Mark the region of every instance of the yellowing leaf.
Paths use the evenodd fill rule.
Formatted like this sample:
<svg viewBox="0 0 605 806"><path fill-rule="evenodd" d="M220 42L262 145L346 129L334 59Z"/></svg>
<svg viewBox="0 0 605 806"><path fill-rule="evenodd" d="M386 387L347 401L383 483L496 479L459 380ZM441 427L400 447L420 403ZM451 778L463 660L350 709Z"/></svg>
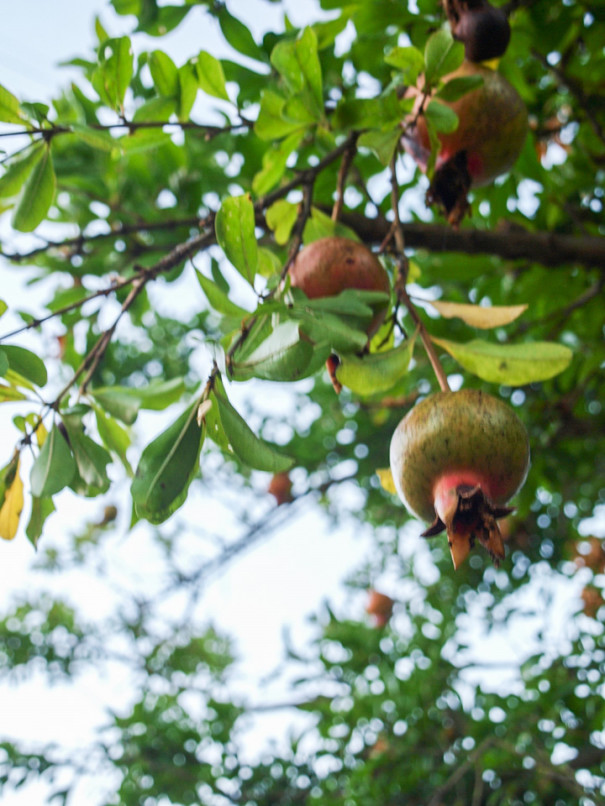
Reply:
<svg viewBox="0 0 605 806"><path fill-rule="evenodd" d="M397 490L396 490L392 474L390 468L386 468L384 469L377 469L376 472L380 482L384 490L393 495L397 495Z"/></svg>
<svg viewBox="0 0 605 806"><path fill-rule="evenodd" d="M6 540L12 540L15 536L18 528L20 516L23 508L24 499L23 492L23 484L19 474L19 460L17 460L16 471L11 483L7 487L5 493L4 501L0 510L0 537Z"/></svg>
<svg viewBox="0 0 605 806"><path fill-rule="evenodd" d="M497 306L485 307L476 305L443 301L435 301L430 304L445 318L457 318L461 319L470 326L481 329L487 329L499 327L509 324L521 315L528 308L526 304L511 306Z"/></svg>
<svg viewBox="0 0 605 806"><path fill-rule="evenodd" d="M496 344L477 339L464 344L432 337L433 342L443 348L466 370L488 382L517 386L550 379L566 369L570 363L573 356L572 351L566 346L549 342L530 342L522 344Z"/></svg>

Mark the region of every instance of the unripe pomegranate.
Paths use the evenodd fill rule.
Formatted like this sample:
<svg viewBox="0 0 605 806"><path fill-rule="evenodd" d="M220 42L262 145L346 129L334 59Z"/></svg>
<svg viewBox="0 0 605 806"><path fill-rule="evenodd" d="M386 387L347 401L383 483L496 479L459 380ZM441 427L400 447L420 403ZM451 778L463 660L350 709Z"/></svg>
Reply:
<svg viewBox="0 0 605 806"><path fill-rule="evenodd" d="M440 150L437 156L435 173L428 199L444 207L452 223L458 224L467 209L466 194L470 188L488 184L511 168L522 150L528 128L527 110L517 91L501 74L485 66L465 60L462 65L444 80L479 75L483 80L482 85L447 104L457 114L459 121L457 129L450 133L439 133ZM430 154L430 141L425 119L416 109L411 120L417 119L415 126L408 125L403 138L403 145L424 171Z"/></svg>
<svg viewBox="0 0 605 806"><path fill-rule="evenodd" d="M465 48L465 58L473 62L480 62L499 58L504 54L509 44L511 32L507 16L503 9L495 7L485 0L457 0L450 16L450 25L453 37L463 43Z"/></svg>
<svg viewBox="0 0 605 806"><path fill-rule="evenodd" d="M419 518L433 523L422 535L430 537L446 530L453 561L456 568L464 561L476 538L486 548L496 565L504 556L504 546L496 520L513 511L504 505L522 486L529 468L529 446L525 428L513 410L504 402L478 390L466 389L456 392L440 392L430 396L415 406L400 422L392 437L390 452L391 471L398 494L409 510Z"/></svg>
<svg viewBox="0 0 605 806"><path fill-rule="evenodd" d="M373 617L376 627L384 627L388 622L392 615L394 604L394 600L387 595L375 590L369 590L368 602L366 608L366 612Z"/></svg>
<svg viewBox="0 0 605 806"><path fill-rule="evenodd" d="M364 245L348 238L332 236L313 241L299 252L290 269L292 286L299 288L311 299L336 295L346 289L380 291L389 294L390 288L388 274L376 256ZM368 337L373 336L384 320L386 313L386 307L375 315L368 329Z"/></svg>

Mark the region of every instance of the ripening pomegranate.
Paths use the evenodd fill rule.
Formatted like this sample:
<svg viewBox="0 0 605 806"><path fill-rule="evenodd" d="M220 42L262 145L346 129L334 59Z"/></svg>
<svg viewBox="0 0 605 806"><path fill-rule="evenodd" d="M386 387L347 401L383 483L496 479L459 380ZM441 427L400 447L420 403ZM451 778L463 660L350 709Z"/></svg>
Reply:
<svg viewBox="0 0 605 806"><path fill-rule="evenodd" d="M286 472L280 472L273 475L266 491L275 498L277 506L289 503L293 500L291 491L292 489L292 482L288 473Z"/></svg>
<svg viewBox="0 0 605 806"><path fill-rule="evenodd" d="M376 256L364 244L339 236L330 236L310 243L299 252L290 269L290 273L292 286L299 288L311 299L336 295L346 289L380 291L389 294L390 288L388 274ZM386 307L375 315L368 329L368 337L373 336L384 320L386 313Z"/></svg>
<svg viewBox="0 0 605 806"><path fill-rule="evenodd" d="M466 61L444 80L478 75L484 80L480 86L447 104L458 116L458 127L454 132L438 134L440 146L436 162L436 168L428 199L443 207L452 223L458 224L467 210L466 194L470 188L488 184L501 174L509 170L517 159L523 147L528 129L527 111L521 98L513 86L498 72L480 64ZM402 141L404 146L423 170L427 168L430 151L430 140L424 116L420 114L414 127L408 122ZM421 97L419 88L414 93ZM416 118L417 109L412 119Z"/></svg>
<svg viewBox="0 0 605 806"><path fill-rule="evenodd" d="M474 62L483 62L501 57L505 52L509 44L511 33L507 15L503 9L494 7L486 0L456 0L449 6L451 13L448 14L453 37L463 43L465 48L465 59Z"/></svg>
<svg viewBox="0 0 605 806"><path fill-rule="evenodd" d="M529 469L529 446L525 428L513 410L504 402L478 390L466 389L456 392L440 392L428 397L414 407L402 420L393 434L390 450L391 471L400 498L414 515L433 524L422 534L428 538L446 530L455 569L466 558L476 539L486 548L496 565L504 556L504 547L497 520L513 511L506 504L522 485Z"/></svg>
<svg viewBox="0 0 605 806"><path fill-rule="evenodd" d="M389 621L393 612L394 600L387 595L375 590L369 590L368 602L366 608L366 612L373 617L376 627L384 627Z"/></svg>

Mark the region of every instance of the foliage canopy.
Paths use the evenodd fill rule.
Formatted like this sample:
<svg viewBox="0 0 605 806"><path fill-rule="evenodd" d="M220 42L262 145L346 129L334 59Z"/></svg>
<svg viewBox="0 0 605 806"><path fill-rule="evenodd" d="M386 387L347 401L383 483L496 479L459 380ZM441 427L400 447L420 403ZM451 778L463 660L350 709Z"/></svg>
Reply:
<svg viewBox="0 0 605 806"><path fill-rule="evenodd" d="M463 59L463 45L453 42L438 0L320 0L310 24L299 29L289 18L258 40L248 30L244 2L112 0L110 13L95 22L98 48L73 60L82 78L57 94L51 106L22 99L0 85L0 119L7 148L0 178L0 209L11 224L1 246L7 273L26 267L44 308L1 296L0 400L12 417L0 478L0 535L12 540L21 528L36 547L40 574L77 569L105 578L104 563L115 549L115 506L132 507L131 530L146 522L165 568L157 585L118 592L110 617L88 621L69 598L38 591L15 602L0 622L0 668L6 678L34 671L58 680L104 664L121 663L131 671L134 692L128 713L112 710L96 741L82 757L5 739L0 747L0 787L14 787L42 776L56 802L68 801L86 775L116 782L98 801L109 804L441 804L594 804L605 794L603 586L605 559L601 541L605 470L603 285L605 280L605 117L602 99L604 8L597 3L509 0L512 41L498 68L522 95L531 126L522 154L508 175L471 193L471 213L455 230L423 201L428 182L401 147L402 123L413 111L405 90L423 75L437 94L424 110L432 140L459 124L446 103L475 87L443 80ZM349 583L356 595L389 576L397 603L391 624L381 629L326 606L317 618L316 641L302 653L290 646L284 673L303 665L294 707L311 715L305 734L248 762L240 740L241 726L255 706L228 693L234 654L227 638L200 618L198 602L205 579L255 540L286 523L298 506L322 506L335 521L365 524L376 536L372 555ZM417 526L375 473L388 465L388 442L403 413L447 378L451 384L484 388L513 404L531 436L532 467L508 529L506 562L497 571L479 550L456 575L440 538L422 544ZM392 279L391 314L368 348L366 331L386 295L351 290L315 301L289 286L288 267L302 245L334 233L357 239L378 252ZM244 531L193 567L183 565L180 523L199 520L190 500L202 491L219 497L230 485L239 495L233 511ZM468 620L486 636L509 637L532 609L534 655L481 666L466 645ZM58 548L44 543L44 524L74 496L103 498L107 514ZM170 56L169 37L202 19L232 56L220 59L208 50ZM293 498L249 518L271 476L291 471ZM559 589L577 594L565 613L564 639L553 643L548 602ZM337 362L334 389L323 364L335 354ZM492 685L504 668L513 669L513 682ZM288 383L287 407L269 405Z"/></svg>

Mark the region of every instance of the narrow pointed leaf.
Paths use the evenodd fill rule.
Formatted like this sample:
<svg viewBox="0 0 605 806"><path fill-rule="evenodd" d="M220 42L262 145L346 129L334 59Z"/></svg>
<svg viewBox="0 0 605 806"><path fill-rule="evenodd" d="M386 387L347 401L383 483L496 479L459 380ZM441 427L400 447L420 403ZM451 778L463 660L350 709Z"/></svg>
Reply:
<svg viewBox="0 0 605 806"><path fill-rule="evenodd" d="M249 195L226 198L216 216L216 235L219 244L232 264L251 285L254 281L258 264L258 248L255 233L255 219L254 208Z"/></svg>
<svg viewBox="0 0 605 806"><path fill-rule="evenodd" d="M46 497L54 495L70 484L76 472L76 464L69 447L56 424L52 429L32 467L30 479L31 492L34 497Z"/></svg>
<svg viewBox="0 0 605 806"><path fill-rule="evenodd" d="M115 419L108 415L102 408L96 406L94 407L97 429L101 439L107 449L118 456L125 468L129 476L134 475L129 461L127 457L127 451L131 444L131 439L129 434Z"/></svg>
<svg viewBox="0 0 605 806"><path fill-rule="evenodd" d="M30 519L26 528L26 535L34 547L37 547L38 541L41 536L46 519L56 510L52 498L41 498L33 497L32 500Z"/></svg>
<svg viewBox="0 0 605 806"><path fill-rule="evenodd" d="M158 95L173 98L177 97L179 90L179 81L177 68L170 56L161 50L154 50L149 57L149 67L156 91Z"/></svg>
<svg viewBox="0 0 605 806"><path fill-rule="evenodd" d="M489 329L504 326L511 323L521 315L527 308L526 304L511 306L494 306L486 307L477 305L439 301L435 301L430 304L445 318L459 318L469 325L479 329Z"/></svg>
<svg viewBox="0 0 605 806"><path fill-rule="evenodd" d="M224 72L220 61L206 51L200 51L197 58L196 68L199 85L204 92L214 97L229 101L229 96L227 92Z"/></svg>
<svg viewBox="0 0 605 806"><path fill-rule="evenodd" d="M379 479L380 483L384 490L388 492L393 495L397 495L397 492L390 467L383 469L377 469L376 472Z"/></svg>
<svg viewBox="0 0 605 806"><path fill-rule="evenodd" d="M54 199L56 183L56 179L52 161L50 147L46 146L41 158L35 165L24 186L17 206L14 213L13 222L14 228L22 232L31 232L44 220Z"/></svg>
<svg viewBox="0 0 605 806"><path fill-rule="evenodd" d="M33 146L27 151L25 155L10 162L0 180L0 198L11 198L18 194L33 170L36 164L41 158L45 151L45 146L41 143Z"/></svg>
<svg viewBox="0 0 605 806"><path fill-rule="evenodd" d="M293 459L281 453L275 448L254 434L245 421L228 400L222 382L217 378L212 396L217 404L222 425L234 454L245 464L255 469L271 472L281 472L290 469L294 463Z"/></svg>
<svg viewBox="0 0 605 806"><path fill-rule="evenodd" d="M569 347L549 342L534 342L512 345L493 344L482 340L475 340L463 344L443 339L433 338L433 341L444 349L468 371L489 382L517 386L549 379L564 371L570 364L573 354Z"/></svg>
<svg viewBox="0 0 605 806"><path fill-rule="evenodd" d="M407 372L413 353L415 336L394 349L360 357L353 355L343 355L339 366L336 371L336 376L342 385L347 387L356 394L364 396L381 394L391 389Z"/></svg>
<svg viewBox="0 0 605 806"><path fill-rule="evenodd" d="M4 493L4 499L0 508L0 537L6 540L12 540L16 535L24 502L23 489L23 483L19 474L19 455L17 454L16 466L11 475L10 483L7 483Z"/></svg>
<svg viewBox="0 0 605 806"><path fill-rule="evenodd" d="M211 280L205 277L200 272L196 270L197 279L213 310L220 314L237 318L242 319L250 315L250 313L231 301L227 295Z"/></svg>
<svg viewBox="0 0 605 806"><path fill-rule="evenodd" d="M143 452L132 484L131 491L137 514L153 523L161 523L177 510L186 499L188 489L198 469L198 463L205 430L197 423L197 412L200 401L195 401L179 417L175 422L148 445Z"/></svg>

